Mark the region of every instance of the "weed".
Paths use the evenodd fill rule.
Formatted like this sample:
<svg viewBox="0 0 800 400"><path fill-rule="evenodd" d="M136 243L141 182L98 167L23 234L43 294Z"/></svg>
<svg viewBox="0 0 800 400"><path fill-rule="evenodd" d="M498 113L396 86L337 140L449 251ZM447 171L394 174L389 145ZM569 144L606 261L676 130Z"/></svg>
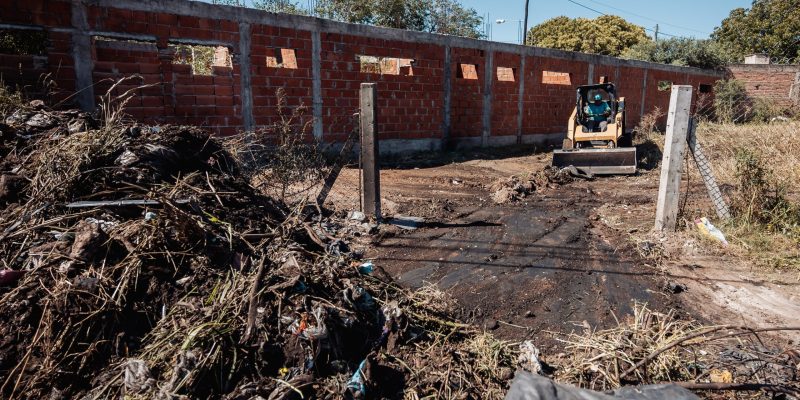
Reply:
<svg viewBox="0 0 800 400"><path fill-rule="evenodd" d="M280 87L276 92L278 122L253 132L246 132L225 139L226 148L238 162L245 174L255 181L259 188L287 202L310 194L311 190L317 187L326 172L325 160L319 149L318 145L308 133L314 119L306 118L306 107L302 104L293 108L288 107L284 90Z"/></svg>
<svg viewBox="0 0 800 400"><path fill-rule="evenodd" d="M22 95L19 91L14 91L5 86L4 81L0 81L0 118L3 120L15 110L25 108L25 102Z"/></svg>
<svg viewBox="0 0 800 400"><path fill-rule="evenodd" d="M746 89L743 82L731 79L732 80L720 80L716 82L714 89L715 96L713 104L713 111L716 121L723 123L737 123L746 122L750 113L751 102L746 93Z"/></svg>
<svg viewBox="0 0 800 400"><path fill-rule="evenodd" d="M651 170L657 167L662 157L663 152L664 140L660 125L660 120L666 115L659 107L655 107L653 110L643 116L636 127L635 144L637 148L637 155L639 167L646 170Z"/></svg>
<svg viewBox="0 0 800 400"><path fill-rule="evenodd" d="M768 231L782 234L792 237L800 238L800 207L786 198L787 186L776 180L772 171L767 167L763 158L751 149L740 149L736 156L737 165L736 172L738 179L738 188L733 199L731 208L736 219L742 224L749 225L756 224L761 225Z"/></svg>

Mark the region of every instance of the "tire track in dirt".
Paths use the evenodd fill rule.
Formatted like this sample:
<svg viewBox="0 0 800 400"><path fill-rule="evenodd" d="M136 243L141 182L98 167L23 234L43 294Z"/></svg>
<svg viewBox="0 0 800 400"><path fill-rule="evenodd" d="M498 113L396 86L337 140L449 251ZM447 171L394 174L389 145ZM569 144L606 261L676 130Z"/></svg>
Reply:
<svg viewBox="0 0 800 400"><path fill-rule="evenodd" d="M445 223L434 224L384 240L369 254L390 275L406 286L415 288L429 282L450 293L464 309L463 319L479 324L501 321L497 335L511 339L521 339L534 336L542 343L559 346L545 331L566 333L585 324L603 327L630 313L632 301L657 302L663 298L651 296L658 286L653 272L642 266L631 252L619 251L598 236L591 215L600 202L587 196L586 190L561 188L558 198L541 198L526 205L489 205L481 207L461 218Z"/></svg>

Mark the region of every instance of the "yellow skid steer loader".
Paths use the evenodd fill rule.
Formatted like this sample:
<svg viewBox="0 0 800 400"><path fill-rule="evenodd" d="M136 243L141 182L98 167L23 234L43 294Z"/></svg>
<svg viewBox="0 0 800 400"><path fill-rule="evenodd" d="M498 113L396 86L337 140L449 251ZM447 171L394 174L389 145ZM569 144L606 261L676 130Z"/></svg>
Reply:
<svg viewBox="0 0 800 400"><path fill-rule="evenodd" d="M602 84L582 86L578 87L576 106L568 122L568 131L561 150L554 150L552 166L561 167L573 166L593 174L635 174L637 165L636 148L633 147L631 133L626 133L625 112L625 97L618 97L613 83L602 83Z"/></svg>

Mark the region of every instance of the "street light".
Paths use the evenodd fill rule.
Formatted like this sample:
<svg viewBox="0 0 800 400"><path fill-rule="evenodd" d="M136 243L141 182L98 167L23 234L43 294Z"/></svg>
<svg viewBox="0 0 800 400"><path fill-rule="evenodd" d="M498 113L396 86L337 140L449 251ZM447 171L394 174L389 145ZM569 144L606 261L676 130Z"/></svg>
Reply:
<svg viewBox="0 0 800 400"><path fill-rule="evenodd" d="M498 24L503 24L509 22L518 22L518 38L519 44L523 44L523 37L522 26L523 20L515 20L497 19L495 22Z"/></svg>

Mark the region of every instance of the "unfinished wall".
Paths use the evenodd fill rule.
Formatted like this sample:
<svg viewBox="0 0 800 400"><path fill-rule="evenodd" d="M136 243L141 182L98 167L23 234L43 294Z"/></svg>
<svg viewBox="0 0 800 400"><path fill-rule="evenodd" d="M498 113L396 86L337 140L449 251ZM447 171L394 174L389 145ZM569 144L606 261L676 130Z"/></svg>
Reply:
<svg viewBox="0 0 800 400"><path fill-rule="evenodd" d="M384 151L408 151L436 149L444 145L484 146L559 141L575 102L575 87L608 77L627 100L629 128L633 127L642 115L657 107L666 110L670 92L657 90L661 81L678 84L711 85L722 76L718 72L617 59L608 57L360 25L182 0L93 0L30 0L25 2L1 1L0 6L0 29L45 32L48 39L46 55L1 55L0 72L7 84L33 87L41 73L49 73L65 94L80 89L71 99L83 108L92 109L114 80L136 73L143 79L119 86L117 92L148 83L128 105L128 114L145 122L197 124L225 134L268 126L279 120L276 91L282 89L284 102L291 107L303 105L307 108L300 122L308 125L308 135L326 143L340 142L354 129L353 116L358 107L358 88L361 81L378 83L378 130ZM181 61L187 45L205 47L213 54L214 65L201 68Z"/></svg>
<svg viewBox="0 0 800 400"><path fill-rule="evenodd" d="M800 105L800 65L766 65L742 64L729 66L729 77L744 82L748 95L752 98L768 99L783 107L787 107Z"/></svg>

